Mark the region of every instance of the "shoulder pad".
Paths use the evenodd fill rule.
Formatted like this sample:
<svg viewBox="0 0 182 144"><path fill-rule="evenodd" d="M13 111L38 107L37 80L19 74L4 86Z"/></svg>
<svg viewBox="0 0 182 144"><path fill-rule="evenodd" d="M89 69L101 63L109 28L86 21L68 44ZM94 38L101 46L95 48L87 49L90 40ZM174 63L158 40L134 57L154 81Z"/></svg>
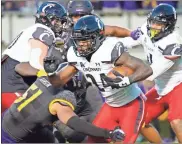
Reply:
<svg viewBox="0 0 182 144"><path fill-rule="evenodd" d="M78 57L75 52L73 46L72 46L68 49L67 56L67 61L70 62L76 62L82 57Z"/></svg>
<svg viewBox="0 0 182 144"><path fill-rule="evenodd" d="M48 46L51 46L53 43L55 38L54 37L53 33L47 29L46 29L42 27L37 27L35 31L33 32L32 37L39 40Z"/></svg>
<svg viewBox="0 0 182 144"><path fill-rule="evenodd" d="M60 92L56 95L56 99L52 101L58 102L62 105L68 106L72 108L74 110L76 107L76 99L74 93L71 93L73 92L66 90L64 90Z"/></svg>
<svg viewBox="0 0 182 144"><path fill-rule="evenodd" d="M127 48L124 46L122 42L117 42L114 47L111 53L111 62L114 62L119 56L120 58L120 55L124 52L128 52Z"/></svg>
<svg viewBox="0 0 182 144"><path fill-rule="evenodd" d="M166 47L163 52L163 54L165 57L166 58L172 60L176 59L182 56L182 44L178 44L174 43L176 44L171 44L167 46Z"/></svg>

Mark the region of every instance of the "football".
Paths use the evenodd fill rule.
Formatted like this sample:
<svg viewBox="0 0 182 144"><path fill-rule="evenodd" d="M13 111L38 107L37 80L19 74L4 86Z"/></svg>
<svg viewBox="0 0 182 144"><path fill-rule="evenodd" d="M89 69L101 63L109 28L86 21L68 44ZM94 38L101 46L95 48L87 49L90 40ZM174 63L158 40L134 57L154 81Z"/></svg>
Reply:
<svg viewBox="0 0 182 144"><path fill-rule="evenodd" d="M113 68L107 75L107 76L111 78L115 78L115 76L112 72L112 70L114 70L120 73L121 75L126 76L131 76L129 75L133 74L133 70L131 68L124 66L117 66Z"/></svg>

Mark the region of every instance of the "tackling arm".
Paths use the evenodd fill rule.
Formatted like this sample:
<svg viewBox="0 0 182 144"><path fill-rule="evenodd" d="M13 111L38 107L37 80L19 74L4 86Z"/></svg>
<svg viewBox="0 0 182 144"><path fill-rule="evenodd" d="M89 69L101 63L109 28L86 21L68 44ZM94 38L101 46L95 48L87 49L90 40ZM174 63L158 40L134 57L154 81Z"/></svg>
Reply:
<svg viewBox="0 0 182 144"><path fill-rule="evenodd" d="M77 72L77 69L73 66L69 65L67 66L62 70L55 74L51 76L49 76L49 80L51 83L53 85L57 87L62 86L68 82Z"/></svg>
<svg viewBox="0 0 182 144"><path fill-rule="evenodd" d="M32 67L29 63L30 62L23 62L21 63L17 65L16 64L15 70L16 72L23 76L36 76L38 71L39 71L39 70Z"/></svg>
<svg viewBox="0 0 182 144"><path fill-rule="evenodd" d="M108 139L109 138L114 141L120 141L124 139L125 135L123 131L118 127L117 127L112 131L105 129L100 128L95 126L90 123L86 122L85 120L81 119L74 113L72 108L71 107L62 105L58 103L54 103L51 108L51 114L56 115L57 115L60 121L61 121L68 126L74 130L78 132L80 132L90 136L100 137Z"/></svg>
<svg viewBox="0 0 182 144"><path fill-rule="evenodd" d="M16 64L15 71L18 73L23 76L36 76L38 74L39 70L43 70L43 61L47 54L48 48L48 46L39 40L35 39L30 39L29 42L30 48L31 46L30 57L29 62L23 62L17 65Z"/></svg>
<svg viewBox="0 0 182 144"><path fill-rule="evenodd" d="M44 60L44 68L46 72L48 75L49 80L53 86L59 87L64 85L65 84L77 73L77 69L73 66L71 64L70 66L68 62L62 63L61 64L60 60L53 56L49 57L46 57Z"/></svg>
<svg viewBox="0 0 182 144"><path fill-rule="evenodd" d="M106 25L105 28L104 34L107 36L123 37L130 37L131 35L131 31L125 28L114 26L110 26Z"/></svg>
<svg viewBox="0 0 182 144"><path fill-rule="evenodd" d="M64 106L58 103L54 103L54 105L52 105L52 113L53 115L57 115L60 121L67 125L71 128L79 132L81 132L88 135L93 136L99 137L110 138L110 131L105 129L98 128L93 125L89 123L84 120L80 119L73 111L74 110L70 108L72 107Z"/></svg>
<svg viewBox="0 0 182 144"><path fill-rule="evenodd" d="M29 76L35 76L39 77L43 76L47 76L47 73L43 70L39 70L32 67L29 62L23 62L21 63L17 65L16 64L15 71L21 75L22 76L26 76L24 77Z"/></svg>

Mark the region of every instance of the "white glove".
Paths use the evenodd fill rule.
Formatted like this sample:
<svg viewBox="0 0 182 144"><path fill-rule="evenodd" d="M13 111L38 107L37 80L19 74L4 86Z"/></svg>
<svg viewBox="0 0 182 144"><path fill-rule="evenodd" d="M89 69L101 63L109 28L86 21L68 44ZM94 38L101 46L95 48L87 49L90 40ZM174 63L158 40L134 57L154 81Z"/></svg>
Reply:
<svg viewBox="0 0 182 144"><path fill-rule="evenodd" d="M111 86L113 88L120 88L125 87L131 84L129 78L122 75L118 72L114 70L111 72L117 77L115 78L114 79L109 77L105 75L102 75L101 77L103 84L104 87L108 87Z"/></svg>

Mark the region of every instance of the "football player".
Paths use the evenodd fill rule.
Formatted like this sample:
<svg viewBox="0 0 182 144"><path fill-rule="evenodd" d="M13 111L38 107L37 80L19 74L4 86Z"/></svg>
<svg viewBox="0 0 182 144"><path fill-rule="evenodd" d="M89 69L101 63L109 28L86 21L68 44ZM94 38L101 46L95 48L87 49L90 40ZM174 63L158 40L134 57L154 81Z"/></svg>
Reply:
<svg viewBox="0 0 182 144"><path fill-rule="evenodd" d="M87 90L85 78L82 76L83 74L79 72L78 74L77 72L77 76L73 77L71 81L67 83L67 87L69 90L73 90L76 94L78 103L77 108L78 111L76 112L80 117L81 118L91 122L101 107L102 105L102 100L100 95L98 92L98 90L92 87L89 87L88 91L88 93L91 88L93 92L85 94ZM62 49L56 48L52 50L52 55L59 57L60 60L61 58L63 62L66 61L66 56L68 49L71 45L73 45L72 39L70 39L70 37L74 23L76 23L79 18L85 15L95 15L94 13L94 9L92 3L88 0L78 0L80 1L73 0L68 3L67 8L67 13L70 20L65 27L66 27L66 31L64 31L60 37L60 38L64 40L64 46L63 44L64 49ZM86 137L82 134L78 133L75 131L64 125L62 127L62 135L70 142L81 142ZM126 29L114 26L106 26L104 33L105 35L109 35L122 37L131 35L130 31ZM136 35L132 35L136 40L135 36ZM74 82L75 86L72 85ZM57 45L59 42L58 40Z"/></svg>
<svg viewBox="0 0 182 144"><path fill-rule="evenodd" d="M25 74L26 72L29 77L25 77L19 74L15 70L15 66L20 63L27 62L34 68L38 70L43 70L43 60L47 54L47 52L50 47L55 41L55 36L62 31L63 25L67 20L66 17L66 11L64 7L59 4L55 2L44 2L40 7L37 12L36 17L36 23L28 28L22 31L9 46L3 53L2 64L1 69L2 67L2 112L9 107L16 98L26 91L31 84L36 80L36 76L32 75L28 68L23 70Z"/></svg>
<svg viewBox="0 0 182 144"><path fill-rule="evenodd" d="M73 129L84 134L93 136L107 138L105 139L111 138L114 142L123 140L125 135L123 131L118 127L113 130L102 129L94 126L86 121L81 119L73 112L76 106L76 101L75 97L73 93L67 90L60 89L53 87L47 79L47 77L41 77L36 80L23 95L23 96L16 99L9 109L3 113L2 118L2 143L17 143L24 142L24 143L28 142L32 135L41 129L48 124L52 124L58 119ZM48 135L42 138L47 139ZM39 141L39 138L34 142ZM54 142L54 138L52 142Z"/></svg>
<svg viewBox="0 0 182 144"><path fill-rule="evenodd" d="M79 18L85 15L93 15L94 10L91 2L87 0L83 0L75 1L76 0L68 2L67 11L68 15L71 20L70 23L66 23L66 25L64 25L64 32L60 31L59 35L58 35L61 40L56 41L56 46L52 46L51 51L51 55L55 56L56 57L61 61L59 62L66 62L67 60L66 56L68 49L73 43L71 39L70 38L71 31L74 24ZM101 100L97 90L92 88L89 88L93 90L91 93L87 93L87 97L86 95L87 87L86 85L87 83L81 75L83 74L77 72L77 76L73 77L71 81L69 81L65 87L66 89L70 90L75 93L77 100L76 114L78 114L81 118L91 122L100 108L102 104L102 100ZM120 37L129 36L131 35L133 39L137 39L137 35L134 35L134 32L130 32L129 30L122 28L114 26L106 26L104 33L106 35L116 36ZM85 137L84 135L75 131L64 125L62 127L62 133L65 138L70 142L82 142ZM22 63L16 66L16 70L20 75L27 76L27 72L35 75L39 71L37 70L32 70L32 68L28 65L24 63ZM58 48L57 45L62 44L62 40L64 40L64 45L61 46L61 48ZM26 72L25 69L29 69ZM57 122L60 123L60 121Z"/></svg>
<svg viewBox="0 0 182 144"><path fill-rule="evenodd" d="M96 117L93 123L95 125L104 128L113 128L118 125L123 129L126 134L124 142L135 142L139 131L142 125L145 113L145 107L143 97L142 99L143 94L135 82L142 80L146 78L152 74L152 69L147 65L139 59L129 55L122 43L116 38L110 38L103 35L104 28L104 24L97 16L89 15L90 16L85 16L79 19L73 28L72 38L75 45L69 48L67 53L68 65L64 67L61 71L57 72L56 70L59 65L59 61L53 57L47 57L44 62L44 70L48 73L50 82L56 86L64 85L69 79L79 71L83 72L88 81L96 85L106 99L105 103ZM113 64L116 66L124 65L132 69L134 72L132 75L123 77L123 76L115 71L112 72L116 75L116 78L114 79L107 77L108 72L112 70ZM89 138L89 142L104 142L104 140L93 138ZM106 49L106 47L110 47L112 49Z"/></svg>
<svg viewBox="0 0 182 144"><path fill-rule="evenodd" d="M148 107L147 112L147 116L145 121L147 125L151 120L157 117L161 114L167 109L169 109L168 119L179 141L182 142L182 113L181 109L182 109L181 103L182 81L182 38L179 34L176 28L177 15L174 7L168 4L160 4L152 10L147 19L147 23L144 24L141 28L141 35L139 39L139 43L143 45L148 62L150 63L153 70L153 75L146 79L151 81L155 80L155 87L146 94L147 98L147 103Z"/></svg>

